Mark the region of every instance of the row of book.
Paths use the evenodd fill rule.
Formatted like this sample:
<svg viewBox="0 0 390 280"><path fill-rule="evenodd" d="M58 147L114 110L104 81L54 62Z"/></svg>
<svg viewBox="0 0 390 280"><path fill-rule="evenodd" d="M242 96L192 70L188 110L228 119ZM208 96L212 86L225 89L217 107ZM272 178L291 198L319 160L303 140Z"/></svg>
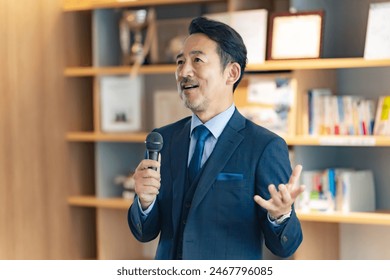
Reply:
<svg viewBox="0 0 390 280"><path fill-rule="evenodd" d="M390 135L390 118L389 114L390 100L390 96L381 96L377 100L364 98L357 96L349 96L333 95L331 90L325 88L309 89L308 96L308 130L309 135Z"/></svg>
<svg viewBox="0 0 390 280"><path fill-rule="evenodd" d="M330 212L334 211L349 212L367 212L376 210L375 195L375 187L373 174L371 170L358 170L338 168L329 168L324 170L303 171L301 176L302 180L302 184L306 186L305 190L296 201L295 205L296 209L303 211L317 211Z"/></svg>

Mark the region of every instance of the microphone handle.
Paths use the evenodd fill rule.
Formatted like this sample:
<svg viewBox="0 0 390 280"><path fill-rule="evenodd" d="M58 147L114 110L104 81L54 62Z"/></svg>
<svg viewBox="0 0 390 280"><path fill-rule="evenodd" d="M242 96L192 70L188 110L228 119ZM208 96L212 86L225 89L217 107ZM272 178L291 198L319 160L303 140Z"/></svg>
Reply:
<svg viewBox="0 0 390 280"><path fill-rule="evenodd" d="M160 152L147 150L147 153L146 158L149 159L153 160L158 161L158 157L159 153ZM156 170L157 170L157 168L151 167L150 167L151 169Z"/></svg>

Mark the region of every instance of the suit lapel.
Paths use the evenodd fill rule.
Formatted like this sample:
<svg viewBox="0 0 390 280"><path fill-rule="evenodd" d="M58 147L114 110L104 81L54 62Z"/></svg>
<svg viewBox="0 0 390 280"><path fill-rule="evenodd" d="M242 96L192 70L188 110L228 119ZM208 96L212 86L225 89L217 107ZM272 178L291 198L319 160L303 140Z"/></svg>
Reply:
<svg viewBox="0 0 390 280"><path fill-rule="evenodd" d="M172 215L174 231L175 233L178 226L182 206L185 187L186 181L186 176L188 153L190 139L189 136L190 131L191 119L185 124L182 130L180 130L176 136L172 137L172 141L170 154L178 156L171 156L171 173L173 185L172 188L172 202L176 205L172 209Z"/></svg>
<svg viewBox="0 0 390 280"><path fill-rule="evenodd" d="M238 132L245 127L245 118L236 110L232 117L225 128L223 132L219 138L217 143L212 153L206 163L202 171L202 173L199 179L198 185L193 198L191 210L196 208L198 206L205 196L214 182L217 176L223 169L226 164L239 145L242 141L244 137Z"/></svg>

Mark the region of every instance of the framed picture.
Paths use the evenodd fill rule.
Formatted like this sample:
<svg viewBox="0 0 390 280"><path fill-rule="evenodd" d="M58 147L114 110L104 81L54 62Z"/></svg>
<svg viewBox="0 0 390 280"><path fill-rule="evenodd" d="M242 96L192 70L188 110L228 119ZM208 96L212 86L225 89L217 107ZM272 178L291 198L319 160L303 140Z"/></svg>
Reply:
<svg viewBox="0 0 390 280"><path fill-rule="evenodd" d="M283 13L275 13L270 15L268 38L267 59L270 60L299 59L320 58L322 49L323 26L324 12L322 11L311 11L309 12Z"/></svg>
<svg viewBox="0 0 390 280"><path fill-rule="evenodd" d="M127 75L121 76L105 76L100 78L101 117L101 131L105 133L140 131L142 128L141 115L143 89L143 77L139 76L132 78Z"/></svg>
<svg viewBox="0 0 390 280"><path fill-rule="evenodd" d="M371 3L370 5L368 17L366 37L365 41L364 58L367 59L390 59L390 38L389 34L390 28L390 2L386 2L384 3Z"/></svg>

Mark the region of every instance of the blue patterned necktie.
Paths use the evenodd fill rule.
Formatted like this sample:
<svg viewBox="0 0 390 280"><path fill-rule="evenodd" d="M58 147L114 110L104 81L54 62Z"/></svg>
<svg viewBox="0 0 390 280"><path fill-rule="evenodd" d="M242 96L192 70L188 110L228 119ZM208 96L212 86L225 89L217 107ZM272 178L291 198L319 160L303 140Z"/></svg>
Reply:
<svg viewBox="0 0 390 280"><path fill-rule="evenodd" d="M201 168L201 161L203 153L205 142L210 133L210 131L203 125L199 125L194 129L195 139L198 139L197 140L193 156L192 157L189 166L188 175L189 173L189 181L191 185L193 181Z"/></svg>

